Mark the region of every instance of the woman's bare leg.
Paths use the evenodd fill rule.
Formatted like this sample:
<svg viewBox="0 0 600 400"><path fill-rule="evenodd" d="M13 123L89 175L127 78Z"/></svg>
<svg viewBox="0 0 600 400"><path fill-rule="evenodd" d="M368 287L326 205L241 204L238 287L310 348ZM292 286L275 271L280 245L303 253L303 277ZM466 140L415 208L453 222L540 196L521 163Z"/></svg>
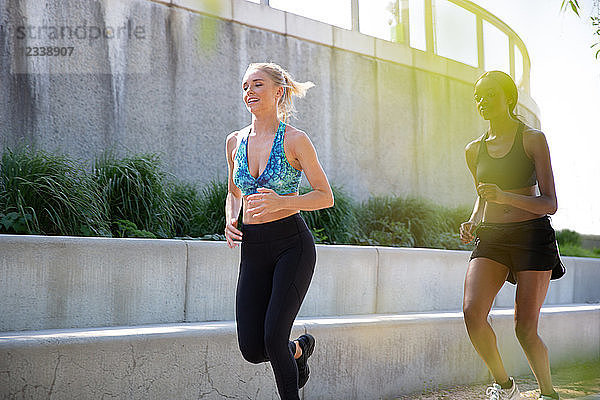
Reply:
<svg viewBox="0 0 600 400"><path fill-rule="evenodd" d="M516 335L525 353L531 368L538 382L542 394L550 395L554 392L551 378L549 361L547 348L541 339L538 334L538 325L540 309L546 296L552 271L521 271L516 274L517 282L517 287L515 305L515 329Z"/></svg>
<svg viewBox="0 0 600 400"><path fill-rule="evenodd" d="M503 364L497 347L496 336L487 319L495 297L503 285L507 277L509 270L506 266L495 261L485 258L476 258L470 261L465 280L463 304L464 319L470 339L474 347L486 364L497 383L506 383L509 379Z"/></svg>

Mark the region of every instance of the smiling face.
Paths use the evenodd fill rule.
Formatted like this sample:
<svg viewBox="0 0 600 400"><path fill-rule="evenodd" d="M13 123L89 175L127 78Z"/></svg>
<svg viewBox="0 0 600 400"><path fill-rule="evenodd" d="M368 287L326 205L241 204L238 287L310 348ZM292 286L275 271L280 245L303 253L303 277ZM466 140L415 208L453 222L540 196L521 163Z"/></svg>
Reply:
<svg viewBox="0 0 600 400"><path fill-rule="evenodd" d="M276 85L266 72L256 69L247 70L242 82L243 98L246 107L251 113L255 115L267 112L268 113L277 112L277 103L283 94L283 88Z"/></svg>
<svg viewBox="0 0 600 400"><path fill-rule="evenodd" d="M474 97L478 111L486 121L499 117L510 115L509 98L508 100L500 84L490 77L483 77L475 85Z"/></svg>

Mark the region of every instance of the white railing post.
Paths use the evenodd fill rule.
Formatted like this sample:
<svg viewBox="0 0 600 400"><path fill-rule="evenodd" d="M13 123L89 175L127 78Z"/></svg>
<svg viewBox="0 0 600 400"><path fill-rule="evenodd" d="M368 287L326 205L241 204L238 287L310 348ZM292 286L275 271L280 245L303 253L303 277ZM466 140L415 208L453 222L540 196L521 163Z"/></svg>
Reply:
<svg viewBox="0 0 600 400"><path fill-rule="evenodd" d="M425 22L426 44L426 49L428 53L435 54L435 47L434 24L433 9L432 0L424 0L425 16Z"/></svg>
<svg viewBox="0 0 600 400"><path fill-rule="evenodd" d="M510 75L516 82L515 61L515 42L512 36L508 34L509 42L509 67Z"/></svg>
<svg viewBox="0 0 600 400"><path fill-rule="evenodd" d="M409 21L410 15L409 4L409 0L398 0L398 13L399 13L398 17L399 23L402 23L402 28L403 42L410 46L410 28Z"/></svg>
<svg viewBox="0 0 600 400"><path fill-rule="evenodd" d="M358 31L360 30L359 17L359 0L351 0L351 8L352 28L350 28L354 31Z"/></svg>
<svg viewBox="0 0 600 400"><path fill-rule="evenodd" d="M482 70L485 68L484 40L483 35L483 20L480 15L476 14L476 26L477 44L478 64L478 68Z"/></svg>

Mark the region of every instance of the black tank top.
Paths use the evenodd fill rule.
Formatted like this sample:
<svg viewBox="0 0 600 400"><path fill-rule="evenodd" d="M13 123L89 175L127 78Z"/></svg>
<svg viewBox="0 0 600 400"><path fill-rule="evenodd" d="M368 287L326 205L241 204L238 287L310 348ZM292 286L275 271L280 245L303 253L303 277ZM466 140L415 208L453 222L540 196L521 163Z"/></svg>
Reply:
<svg viewBox="0 0 600 400"><path fill-rule="evenodd" d="M501 190L513 190L532 186L536 184L537 180L534 162L526 154L523 144L523 136L524 124L520 123L516 133L512 147L504 157L496 158L490 156L488 152L486 142L489 132L485 134L480 144L476 167L476 174L478 183L492 183L497 185Z"/></svg>

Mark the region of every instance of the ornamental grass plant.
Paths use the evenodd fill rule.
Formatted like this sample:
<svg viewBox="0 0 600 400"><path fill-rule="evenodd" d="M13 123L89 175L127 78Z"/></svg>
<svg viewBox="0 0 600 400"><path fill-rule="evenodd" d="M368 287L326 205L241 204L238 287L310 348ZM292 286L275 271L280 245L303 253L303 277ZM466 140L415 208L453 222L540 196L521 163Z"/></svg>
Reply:
<svg viewBox="0 0 600 400"><path fill-rule="evenodd" d="M373 196L356 208L356 217L360 224L360 234L356 239L357 243L369 245L381 245L399 247L417 247L455 249L470 249L469 245L464 245L459 238L458 231L460 224L468 218L470 211L467 207L450 208L435 205L426 200L412 197L378 196Z"/></svg>
<svg viewBox="0 0 600 400"><path fill-rule="evenodd" d="M313 211L306 212L302 211L301 214L311 231L317 243L338 244L348 244L353 243L359 228L355 213L355 205L353 200L345 191L341 186L331 185L332 190L334 197L334 206L329 208ZM299 194L304 194L312 189L308 187L302 187Z"/></svg>
<svg viewBox="0 0 600 400"><path fill-rule="evenodd" d="M109 225L107 221L107 208L96 183L83 169L80 165L65 156L56 155L26 147L20 147L13 151L7 149L2 153L0 172L0 232L51 235L110 236Z"/></svg>
<svg viewBox="0 0 600 400"><path fill-rule="evenodd" d="M118 159L110 152L96 159L92 171L92 176L94 180L101 189L101 195L106 205L113 235L118 237L123 230L116 221L129 221L133 223L131 233L137 230L150 232L159 238L174 237L175 229L174 204L167 187L167 174L162 171L160 159L157 154L141 154Z"/></svg>
<svg viewBox="0 0 600 400"><path fill-rule="evenodd" d="M201 186L177 180L164 171L159 156L155 154L140 154L119 158L109 153L97 158L88 173L83 162L26 147L20 147L14 150L5 149L1 156L0 173L0 233L157 238L191 238L215 240L224 240L225 214L224 208L227 195L227 181L218 179ZM361 203L356 203L341 186L332 185L335 202L333 207L315 211L301 212L317 243L471 250L473 245L464 245L459 238L460 224L469 218L471 207L444 207L420 198L392 196L372 196ZM581 234L567 229L556 232L561 256L600 257L600 249L587 250L581 247ZM310 187L301 187L300 194L308 193Z"/></svg>
<svg viewBox="0 0 600 400"><path fill-rule="evenodd" d="M225 240L224 234L225 224L225 202L227 195L227 181L213 180L206 185L200 190L194 185L182 182L172 183L170 190L170 195L174 203L175 230L176 236L181 237L190 238L194 237L212 240Z"/></svg>

